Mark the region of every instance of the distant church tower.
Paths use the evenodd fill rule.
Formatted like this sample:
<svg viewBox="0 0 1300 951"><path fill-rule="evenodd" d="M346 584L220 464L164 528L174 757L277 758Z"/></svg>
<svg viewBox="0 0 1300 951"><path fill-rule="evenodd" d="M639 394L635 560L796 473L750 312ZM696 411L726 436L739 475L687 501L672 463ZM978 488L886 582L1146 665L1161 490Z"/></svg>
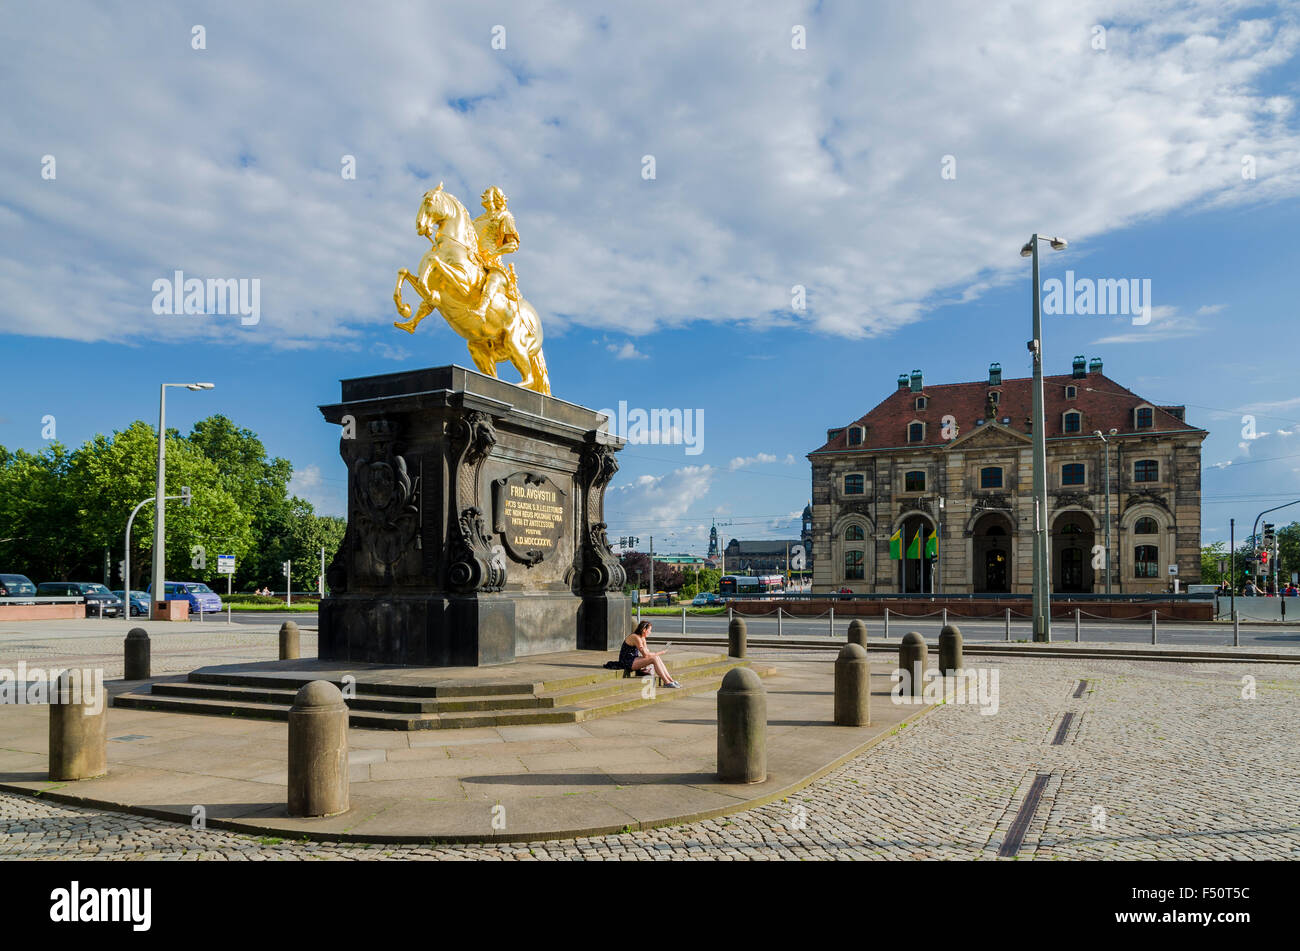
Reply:
<svg viewBox="0 0 1300 951"><path fill-rule="evenodd" d="M710 529L708 557L713 558L717 557L719 553L718 542L718 536L715 524Z"/></svg>

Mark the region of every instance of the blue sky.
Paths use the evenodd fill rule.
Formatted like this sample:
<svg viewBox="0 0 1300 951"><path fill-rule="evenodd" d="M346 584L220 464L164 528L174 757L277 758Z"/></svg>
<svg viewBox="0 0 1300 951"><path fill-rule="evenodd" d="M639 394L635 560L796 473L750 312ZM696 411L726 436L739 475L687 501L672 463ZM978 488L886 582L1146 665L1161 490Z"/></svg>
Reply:
<svg viewBox="0 0 1300 951"><path fill-rule="evenodd" d="M1157 403L1187 403L1189 422L1206 428L1203 531L1207 544L1270 505L1300 497L1300 339L1295 300L1300 263L1300 15L1293 6L1215 2L972 4L932 2L869 9L805 4L503 5L207 5L36 5L7 10L0 54L0 445L40 449L43 415L54 415L64 444L154 417L161 380L213 380L216 390L169 397L169 426L220 412L251 428L298 469L294 488L325 512L342 514L344 478L336 434L314 407L337 399L340 378L469 360L463 344L435 314L411 337L392 328L395 269L414 266L423 250L413 224L421 193L441 181L471 208L488 183L504 188L521 231L519 286L541 314L555 395L585 405L704 410L703 452L689 456L683 446L628 446L608 504L612 535L655 535L657 550L699 549L716 517L725 537L789 536L809 495L808 450L890 393L897 374L920 367L931 382L979 379L996 359L1009 377L1028 375L1029 269L1017 251L1033 230L1069 237L1069 251L1044 254L1044 275L1150 279L1155 308L1150 325L1109 317L1045 317L1047 370L1066 373L1074 353L1103 359L1107 374ZM179 269L191 277L260 279L261 318L154 315L152 282ZM793 286L806 287L806 309L791 308ZM1256 416L1255 439L1242 438L1244 415ZM355 157L356 179L339 174L345 156Z"/></svg>

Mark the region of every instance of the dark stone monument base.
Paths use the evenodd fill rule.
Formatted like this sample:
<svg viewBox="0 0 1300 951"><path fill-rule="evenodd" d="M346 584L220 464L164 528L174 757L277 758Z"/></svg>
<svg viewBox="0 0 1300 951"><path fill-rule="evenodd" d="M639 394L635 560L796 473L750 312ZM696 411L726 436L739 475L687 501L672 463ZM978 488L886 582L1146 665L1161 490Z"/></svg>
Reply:
<svg viewBox="0 0 1300 951"><path fill-rule="evenodd" d="M618 468L614 456L622 443L603 429L605 418L590 410L458 367L440 367L342 381L342 402L320 408L326 419L343 427L340 451L348 467L348 528L327 575L331 594L320 605L318 657L327 660L422 666L485 666L509 663L523 656L581 649L616 650L633 623L630 599L621 593L626 576L608 545L603 514L604 491Z"/></svg>

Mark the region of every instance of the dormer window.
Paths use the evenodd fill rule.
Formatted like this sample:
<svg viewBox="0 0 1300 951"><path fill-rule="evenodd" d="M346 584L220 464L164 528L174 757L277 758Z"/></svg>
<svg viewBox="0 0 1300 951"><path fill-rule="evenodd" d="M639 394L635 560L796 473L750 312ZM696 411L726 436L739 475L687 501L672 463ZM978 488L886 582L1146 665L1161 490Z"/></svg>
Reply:
<svg viewBox="0 0 1300 951"><path fill-rule="evenodd" d="M921 422L911 422L908 428L908 442L915 443L919 443L924 442L925 436L925 424Z"/></svg>
<svg viewBox="0 0 1300 951"><path fill-rule="evenodd" d="M1068 411L1063 416L1063 432L1068 434L1081 432L1081 414L1077 411Z"/></svg>
<svg viewBox="0 0 1300 951"><path fill-rule="evenodd" d="M1148 429L1153 428L1154 422L1154 409L1150 406L1141 406L1135 409L1135 428L1140 429Z"/></svg>
<svg viewBox="0 0 1300 951"><path fill-rule="evenodd" d="M849 446L859 446L863 444L864 438L864 428L859 426L849 427L847 441Z"/></svg>
<svg viewBox="0 0 1300 951"><path fill-rule="evenodd" d="M928 398L924 396L918 396L915 400L915 410L925 410L928 405Z"/></svg>

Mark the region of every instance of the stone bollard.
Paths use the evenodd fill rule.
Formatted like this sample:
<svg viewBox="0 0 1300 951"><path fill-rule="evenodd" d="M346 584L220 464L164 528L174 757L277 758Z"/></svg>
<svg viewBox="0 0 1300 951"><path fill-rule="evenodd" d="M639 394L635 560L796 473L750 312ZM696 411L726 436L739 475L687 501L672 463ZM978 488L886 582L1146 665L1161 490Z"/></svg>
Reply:
<svg viewBox="0 0 1300 951"><path fill-rule="evenodd" d="M849 643L840 651L835 663L834 680L834 724L844 726L870 726L870 669L866 648L858 643Z"/></svg>
<svg viewBox="0 0 1300 951"><path fill-rule="evenodd" d="M151 677L151 643L146 631L141 628L133 628L128 633L124 642L124 680L128 681L145 680Z"/></svg>
<svg viewBox="0 0 1300 951"><path fill-rule="evenodd" d="M347 732L348 726L348 708L338 687L331 683L318 680L303 686L298 692L288 715L288 813L295 817L321 817L339 814L348 810L350 793Z"/></svg>
<svg viewBox="0 0 1300 951"><path fill-rule="evenodd" d="M738 658L746 657L747 639L747 625L744 619L740 617L733 617L730 621L728 627L728 656Z"/></svg>
<svg viewBox="0 0 1300 951"><path fill-rule="evenodd" d="M298 624L292 621L286 621L281 626L279 633L279 656L281 660L294 659L300 659L299 634Z"/></svg>
<svg viewBox="0 0 1300 951"><path fill-rule="evenodd" d="M904 690L904 695L923 696L923 677L928 656L928 648L922 636L918 632L912 631L904 634L901 640L899 652L899 668L907 673L910 678L910 686Z"/></svg>
<svg viewBox="0 0 1300 951"><path fill-rule="evenodd" d="M946 625L942 629L938 639L939 647L939 669L946 676L963 668L963 637L957 625Z"/></svg>
<svg viewBox="0 0 1300 951"><path fill-rule="evenodd" d="M717 755L719 782L756 784L766 779L766 728L767 708L765 691L759 676L750 668L736 667L726 674L717 693L717 720L718 724Z"/></svg>
<svg viewBox="0 0 1300 951"><path fill-rule="evenodd" d="M859 645L865 648L867 643L867 629L865 623L859 619L854 618L849 624L847 637L848 643Z"/></svg>
<svg viewBox="0 0 1300 951"><path fill-rule="evenodd" d="M50 699L48 751L49 755L48 778L53 781L72 781L93 778L107 774L106 743L107 739L106 700L102 693L97 696L97 710L73 699L84 700L84 696L77 696L72 689L73 679L79 672L65 671L60 677L54 695Z"/></svg>

